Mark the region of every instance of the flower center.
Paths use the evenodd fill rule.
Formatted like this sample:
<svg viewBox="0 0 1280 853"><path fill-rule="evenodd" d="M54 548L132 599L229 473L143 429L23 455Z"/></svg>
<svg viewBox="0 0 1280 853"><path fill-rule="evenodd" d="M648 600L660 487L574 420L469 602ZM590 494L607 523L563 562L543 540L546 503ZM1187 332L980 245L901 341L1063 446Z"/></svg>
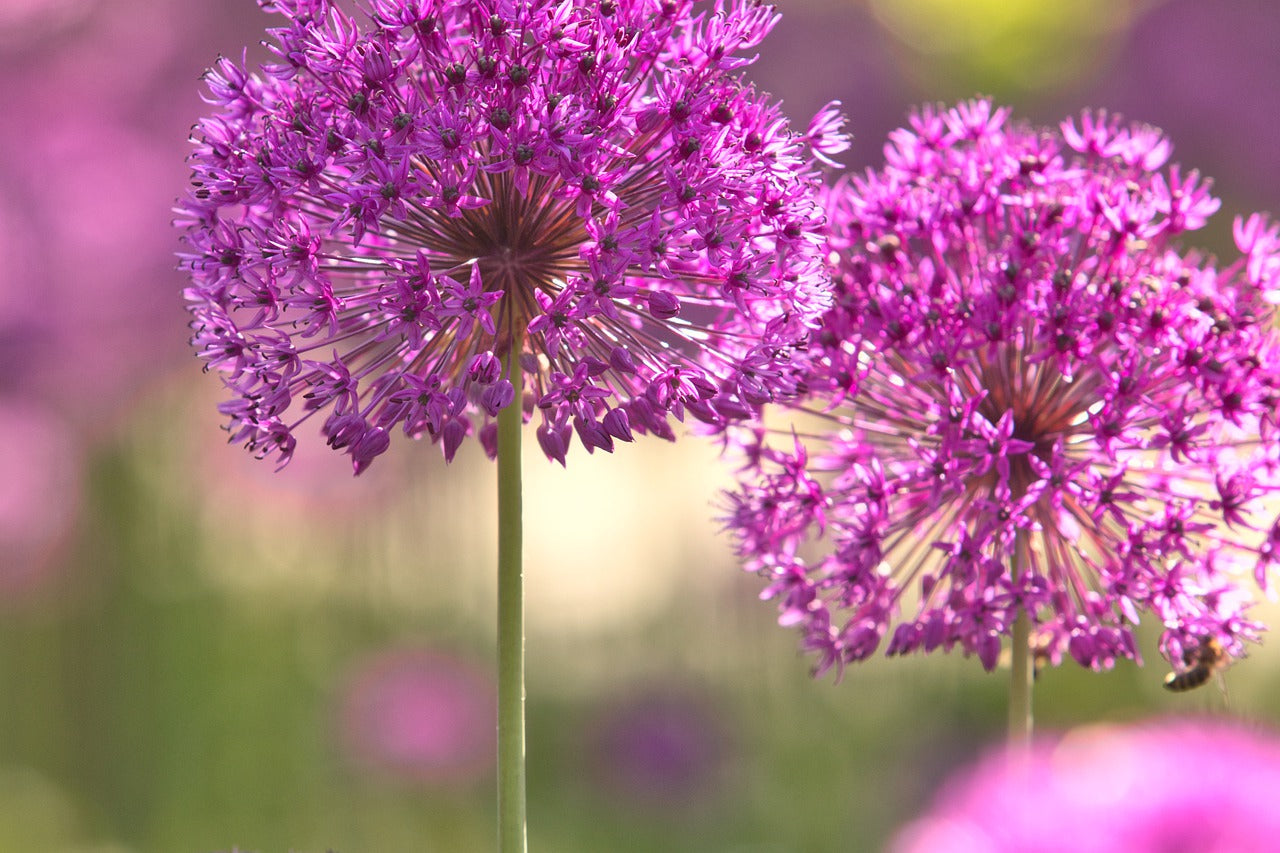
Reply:
<svg viewBox="0 0 1280 853"><path fill-rule="evenodd" d="M1003 455L1007 461L1009 493L1015 500L1021 498L1032 485L1042 478L1033 465L1033 458L1051 466L1055 457L1054 446L1084 429L1105 430L1105 426L1090 425L1082 416L1095 401L1096 378L1088 374L1068 379L1058 371L1050 359L1028 364L1014 353L1006 353L1002 370L982 370L968 381L982 386L987 393L975 411L994 426L1007 417L1012 421L1007 440L992 440L987 449L992 456ZM995 469L990 469L969 486L985 493L994 493L998 480Z"/></svg>
<svg viewBox="0 0 1280 853"><path fill-rule="evenodd" d="M535 175L525 193L518 192L509 174L481 175L469 186L453 195L458 207L448 216L439 211L419 208L410 213L416 227L411 232L436 269L449 270L455 278L464 278L473 263L478 269L484 293L502 293L502 298L487 308L499 328L493 350L500 355L507 351L513 329L524 329L542 310L534 294L538 289L554 298L572 275L585 274L586 268L577 251L587 236L571 200L548 201L561 183L558 179ZM468 204L478 198L489 201Z"/></svg>

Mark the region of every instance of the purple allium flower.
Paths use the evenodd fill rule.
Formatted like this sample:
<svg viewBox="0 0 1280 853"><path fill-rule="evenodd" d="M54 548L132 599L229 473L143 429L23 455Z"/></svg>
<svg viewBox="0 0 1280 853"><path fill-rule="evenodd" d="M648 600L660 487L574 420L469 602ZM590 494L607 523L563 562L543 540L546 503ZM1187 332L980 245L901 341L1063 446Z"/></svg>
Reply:
<svg viewBox="0 0 1280 853"><path fill-rule="evenodd" d="M497 717L495 689L491 679L459 658L428 650L404 648L381 653L363 664L354 672L341 697L341 730L347 753L356 764L416 781L471 781L489 771L493 766L495 746L492 734Z"/></svg>
<svg viewBox="0 0 1280 853"><path fill-rule="evenodd" d="M1277 492L1275 425L1280 349L1267 296L1280 280L1278 229L1258 216L1236 225L1241 258L1225 265L1175 248L1178 233L1199 227L1219 206L1197 173L1164 166L1170 146L1158 131L1093 113L1056 131L1020 126L984 100L946 110L925 108L889 138L886 166L835 188L829 200L836 303L811 349L810 399L781 447L757 433L744 442L748 460L727 521L749 566L770 582L762 597L779 599L782 623L801 625L820 672L871 656L889 633L888 655L959 647L991 669L1019 611L1030 613L1039 650L1057 664L1064 651L1085 667L1109 668L1117 657L1139 658L1132 630L1144 610L1164 623L1161 651L1176 663L1213 637L1234 657L1261 627L1244 616L1249 600L1237 574L1252 569L1263 586L1280 530L1258 518L1263 501Z"/></svg>
<svg viewBox="0 0 1280 853"><path fill-rule="evenodd" d="M688 0L608 0L604 2L367 0L361 26L327 0L261 2L286 20L273 33L278 61L254 75L227 58L205 76L215 113L196 127L192 188L179 208L194 346L232 392L222 407L232 435L259 455L291 456L298 424L318 414L329 444L350 454L357 474L386 449L392 430L440 442L447 459L471 433L494 455L497 412L514 401L503 363L514 339L521 342L527 416L539 415L538 440L547 457L563 462L574 432L590 452L647 432L671 439L670 417L720 424L794 390L787 374L791 352L808 334L826 299L816 245L815 154L829 155L844 143L832 109L824 110L806 134L792 133L776 109L736 75L776 20L773 10L745 0L728 0L696 11Z"/></svg>
<svg viewBox="0 0 1280 853"><path fill-rule="evenodd" d="M674 809L695 809L715 801L723 791L729 759L729 735L722 717L704 699L683 690L668 687L643 691L616 705L598 719L588 740L594 760L593 774L602 790L615 796L631 810L638 806L658 807L668 814Z"/></svg>
<svg viewBox="0 0 1280 853"><path fill-rule="evenodd" d="M1273 733L1221 722L1182 720L1125 728L1099 726L1072 732L1056 741L1040 740L1023 756L998 751L950 779L926 815L904 828L890 848L897 853L1077 853L1267 853L1275 850L1280 831L1280 810L1275 809L1274 792L1280 784L1280 742Z"/></svg>

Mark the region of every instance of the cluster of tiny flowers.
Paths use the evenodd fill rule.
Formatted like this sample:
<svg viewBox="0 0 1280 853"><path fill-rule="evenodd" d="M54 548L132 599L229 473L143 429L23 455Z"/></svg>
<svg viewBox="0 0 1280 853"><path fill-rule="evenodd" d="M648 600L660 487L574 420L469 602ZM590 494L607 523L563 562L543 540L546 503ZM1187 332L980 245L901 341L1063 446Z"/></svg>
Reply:
<svg viewBox="0 0 1280 853"><path fill-rule="evenodd" d="M1213 640L1235 657L1260 629L1244 615L1253 597L1239 578L1251 570L1264 587L1280 531L1260 514L1278 487L1275 413L1280 383L1280 348L1269 298L1280 283L1280 247L1276 227L1256 215L1234 229L1242 257L1225 266L1176 248L1173 237L1202 225L1219 204L1196 173L1165 166L1170 144L1157 131L1092 113L1062 124L1058 132L1015 124L985 100L922 111L889 138L886 167L838 185L829 195L829 258L835 272L834 303L810 351L809 397L782 443L760 429L742 441L748 460L727 518L748 567L769 580L763 597L779 599L782 623L801 626L819 672L870 656L887 639L887 654L959 648L992 670L1018 613L1030 614L1036 653L1057 664L1065 653L1091 669L1111 667L1117 657L1139 659L1132 628L1146 611L1163 623L1160 651L1180 667Z"/></svg>
<svg viewBox="0 0 1280 853"><path fill-rule="evenodd" d="M1040 741L1024 754L994 753L950 779L926 814L905 827L889 847L894 853L1075 853L1270 853L1280 837L1280 812L1275 808L1273 792L1280 783L1280 743L1274 734L1219 722L1184 720L1124 728L1097 727L1072 732L1057 741Z"/></svg>
<svg viewBox="0 0 1280 853"><path fill-rule="evenodd" d="M225 58L205 76L214 113L195 128L192 188L178 208L195 349L221 375L233 397L222 405L234 440L287 463L299 423L320 414L328 444L351 455L357 473L387 448L393 430L439 442L450 460L468 435L476 434L491 457L496 452L496 413L513 402L541 421L536 434L546 456L562 462L575 431L588 450L608 449L640 432L673 438L670 417L722 425L794 390L789 362L828 304L818 244L817 162L848 145L833 107L820 112L805 133L792 132L775 107L737 76L777 16L752 0L723 0L697 12L689 0L362 0L359 23L327 0L260 0L262 7L285 17L269 46L278 59L255 74ZM514 402L513 360L529 394Z"/></svg>

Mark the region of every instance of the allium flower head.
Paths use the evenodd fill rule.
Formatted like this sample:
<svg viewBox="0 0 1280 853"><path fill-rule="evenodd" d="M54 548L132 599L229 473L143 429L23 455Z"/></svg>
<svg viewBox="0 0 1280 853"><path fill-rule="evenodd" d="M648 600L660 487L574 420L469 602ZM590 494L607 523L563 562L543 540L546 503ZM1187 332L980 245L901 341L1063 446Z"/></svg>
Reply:
<svg viewBox="0 0 1280 853"><path fill-rule="evenodd" d="M1219 206L1197 173L1164 166L1170 145L1156 130L1089 113L1052 131L1018 125L985 100L947 110L923 109L889 139L886 166L836 188L830 198L830 260L836 270L835 301L812 350L809 412L780 446L758 435L746 442L749 461L728 520L749 567L770 580L764 596L780 599L783 623L800 624L821 670L868 657L886 640L889 655L958 647L992 669L1017 613L1030 614L1039 652L1057 663L1064 652L1089 668L1109 667L1117 657L1139 658L1131 628L1145 611L1165 625L1160 650L1179 665L1212 638L1234 657L1259 629L1244 616L1249 600L1237 572L1254 570L1261 585L1280 537L1259 511L1277 489L1275 427L1280 348L1266 296L1280 279L1278 231L1258 216L1236 224L1241 258L1226 265L1175 248L1174 237L1201 224Z"/></svg>
<svg viewBox="0 0 1280 853"><path fill-rule="evenodd" d="M928 813L903 829L890 848L897 853L1076 853L1266 853L1275 850L1280 831L1280 813L1274 806L1274 792L1280 783L1280 743L1274 734L1219 722L1184 720L1127 728L1096 727L1069 733L1059 741L1041 740L1024 756L996 752L949 780Z"/></svg>
<svg viewBox="0 0 1280 853"><path fill-rule="evenodd" d="M815 161L845 144L833 109L822 111L807 133L792 133L775 108L736 75L777 17L750 0L728 0L696 10L689 0L477 0L366 0L359 23L328 0L261 1L286 19L273 33L278 61L253 74L226 58L205 77L215 113L196 127L192 188L179 210L195 347L233 393L222 407L233 435L259 454L290 458L297 424L319 414L329 444L350 453L357 473L387 447L392 430L440 442L447 459L474 432L493 456L496 412L513 402L513 385L503 367L514 340L519 340L528 416L536 412L543 452L562 463L574 431L590 452L647 432L671 438L670 416L720 424L791 390L786 363L825 305L816 245Z"/></svg>

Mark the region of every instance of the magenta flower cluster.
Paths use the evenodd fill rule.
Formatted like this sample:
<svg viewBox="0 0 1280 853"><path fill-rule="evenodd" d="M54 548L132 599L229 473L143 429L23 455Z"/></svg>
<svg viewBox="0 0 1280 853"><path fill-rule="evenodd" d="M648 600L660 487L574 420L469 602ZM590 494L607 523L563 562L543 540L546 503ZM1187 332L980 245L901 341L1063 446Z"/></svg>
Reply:
<svg viewBox="0 0 1280 853"><path fill-rule="evenodd" d="M611 449L637 432L672 438L671 417L721 425L793 392L788 363L828 303L814 234L820 222L815 161L846 145L834 111L820 112L806 133L792 132L775 107L737 76L777 16L750 0L725 0L696 11L689 0L476 0L365 0L360 24L327 0L261 0L264 8L285 17L270 46L278 60L255 73L226 58L207 74L208 100L217 111L196 128L192 188L179 207L194 345L232 393L222 407L233 436L258 454L290 459L298 424L318 415L329 444L350 454L357 473L387 448L393 430L439 442L450 460L468 435L476 434L490 456L496 451L496 413L508 405L523 405L547 457L563 462L574 432L588 449ZM516 402L508 362L514 347L528 396Z"/></svg>
<svg viewBox="0 0 1280 853"><path fill-rule="evenodd" d="M1030 614L1036 653L1057 664L1065 654L1094 669L1139 656L1132 628L1148 612L1164 626L1160 650L1179 667L1212 638L1234 657L1260 628L1245 615L1252 598L1239 576L1252 571L1263 586L1280 536L1263 506L1278 488L1275 411L1280 387L1280 345L1269 298L1280 284L1278 229L1258 216L1236 224L1235 237L1243 256L1224 265L1176 247L1177 235L1200 227L1219 205L1197 173L1165 165L1171 146L1158 131L1090 113L1053 131L1014 124L1005 111L981 100L946 109L923 108L889 138L886 167L842 183L830 193L829 257L835 271L835 302L809 356L808 398L781 442L761 429L744 441L748 460L727 518L749 567L769 581L764 597L779 600L782 623L800 626L820 672L866 658L884 644L889 655L958 648L992 668L1019 612Z"/></svg>
<svg viewBox="0 0 1280 853"><path fill-rule="evenodd" d="M350 760L361 769L414 782L456 785L469 784L494 768L493 720L496 714L496 699L492 676L462 658L434 649L406 647L385 650L358 664L343 687L337 714L342 744Z"/></svg>
<svg viewBox="0 0 1280 853"><path fill-rule="evenodd" d="M1273 732L1206 720L1175 720L1127 728L1095 727L1072 732L1056 741L1040 740L1025 754L993 753L948 781L929 810L902 830L889 849L896 853L1077 853L1270 853L1280 837L1280 813L1274 806L1274 792L1280 784L1280 741Z"/></svg>

